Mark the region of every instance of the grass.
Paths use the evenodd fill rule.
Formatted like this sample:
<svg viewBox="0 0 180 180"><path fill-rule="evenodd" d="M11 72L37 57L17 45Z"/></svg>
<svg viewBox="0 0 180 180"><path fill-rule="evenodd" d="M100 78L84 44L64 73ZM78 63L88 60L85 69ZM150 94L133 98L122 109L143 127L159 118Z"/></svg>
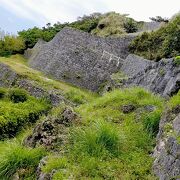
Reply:
<svg viewBox="0 0 180 180"><path fill-rule="evenodd" d="M75 179L156 179L151 172L151 169L153 160L149 155L153 149L161 113L163 109L164 100L140 88L129 88L131 89L115 90L109 93L107 93L102 97L97 98L93 101L87 104L83 104L75 109L81 115L82 121L80 125L73 127L70 136L70 142L66 147L65 153L58 156L54 155L50 156L47 164L43 169L44 172L50 172L54 169L56 169L56 173L54 174L53 179L66 179L70 178ZM129 104L134 105L135 107L134 111L124 114L121 106ZM150 106L154 108L150 111L145 109Z"/></svg>
<svg viewBox="0 0 180 180"><path fill-rule="evenodd" d="M174 59L174 63L176 66L180 66L180 56L176 56Z"/></svg>
<svg viewBox="0 0 180 180"><path fill-rule="evenodd" d="M169 102L168 103L169 106L172 110L174 108L178 105L180 105L180 89L179 92L171 98Z"/></svg>
<svg viewBox="0 0 180 180"><path fill-rule="evenodd" d="M7 180L12 179L14 174L15 174L17 171L20 176L21 179L29 178L34 179L35 177L35 170L37 167L41 158L46 155L46 153L44 149L40 148L33 149L22 146L20 142L17 140L12 140L14 141L10 141L2 142L0 144L0 179Z"/></svg>
<svg viewBox="0 0 180 180"><path fill-rule="evenodd" d="M143 179L152 180L156 179L151 171L153 159L150 155L152 153L155 143L155 137L158 131L160 118L164 107L165 101L161 98L141 88L133 88L118 90L114 90L106 94L101 97L89 92L64 83L47 78L42 74L28 67L24 58L17 56L12 56L9 58L0 58L0 62L7 64L21 75L36 82L40 86L48 90L52 88L59 90L64 96L79 105L74 108L81 118L81 122L73 124L70 128L70 132L68 135L69 140L63 149L63 152L59 152L49 154L47 164L43 166L42 171L50 174L53 170L57 170L53 176L53 180L74 179L123 179ZM1 175L8 179L16 172L20 173L22 179L26 177L30 177L35 180L35 169L39 161L46 153L41 148L31 149L22 146L17 139L14 143L7 141L0 143L0 152L3 152L0 156L0 169ZM38 103L28 106L29 101L29 97L25 102L15 103L6 98L8 93L3 88L0 92L1 96L0 103L2 103L0 108L6 108L0 112L4 112L3 116L0 115L1 122L5 116L10 117L23 116L24 114L16 109L13 115L14 107L21 109L33 109ZM180 104L178 92L168 103L172 108ZM66 105L61 106L53 109L50 114L58 119L59 112ZM124 112L123 108L130 105L134 107L132 111Z"/></svg>
<svg viewBox="0 0 180 180"><path fill-rule="evenodd" d="M38 86L43 88L48 91L54 89L59 91L59 93L66 97L71 101L78 104L82 103L89 102L95 99L98 95L89 91L73 86L67 83L61 82L63 81L58 81L54 80L49 77L45 76L44 74L29 67L28 66L27 60L20 55L14 55L8 58L2 57L0 57L0 62L1 62L9 66L20 75L25 78L28 79L33 80L34 83Z"/></svg>
<svg viewBox="0 0 180 180"><path fill-rule="evenodd" d="M76 155L83 152L88 154L89 155L98 157L101 156L105 155L108 153L109 155L118 156L120 152L120 148L122 141L124 141L123 135L120 134L120 132L117 127L110 123L105 122L101 121L97 121L96 123L93 123L93 125L87 128L88 127L82 128L77 128L72 134L73 144L73 153L74 151Z"/></svg>

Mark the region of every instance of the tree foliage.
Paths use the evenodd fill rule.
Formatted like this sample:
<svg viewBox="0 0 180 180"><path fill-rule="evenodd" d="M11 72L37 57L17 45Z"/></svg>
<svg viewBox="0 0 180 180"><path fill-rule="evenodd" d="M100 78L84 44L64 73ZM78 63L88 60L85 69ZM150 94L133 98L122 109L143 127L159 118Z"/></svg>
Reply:
<svg viewBox="0 0 180 180"><path fill-rule="evenodd" d="M180 41L180 15L175 16L173 19L156 31L148 33L149 32L145 32L134 39L130 45L130 50L131 52L144 57L148 59L155 60L159 60L164 57L167 58L176 56L180 54L180 45L179 47Z"/></svg>
<svg viewBox="0 0 180 180"><path fill-rule="evenodd" d="M99 36L105 37L110 36L118 36L122 34L130 33L138 31L137 30L137 22L131 18L127 17L129 15L124 14L120 14L115 12L111 12L104 14L101 18L98 24L97 28L92 31L93 33Z"/></svg>
<svg viewBox="0 0 180 180"><path fill-rule="evenodd" d="M7 56L9 55L23 52L23 51L25 47L24 41L23 38L9 35L5 35L7 36L4 36L4 38L0 39L0 56Z"/></svg>
<svg viewBox="0 0 180 180"><path fill-rule="evenodd" d="M38 40L38 39L42 39L46 41L50 41L55 35L65 27L71 27L80 30L90 33L97 25L99 21L99 19L101 15L100 13L93 13L88 16L84 15L83 17L78 17L77 21L70 23L66 23L68 22L62 23L58 22L53 25L50 24L52 23L47 23L46 26L41 28L35 27L31 29L25 30L18 32L19 36L23 38L25 40L26 48L31 48L35 45Z"/></svg>

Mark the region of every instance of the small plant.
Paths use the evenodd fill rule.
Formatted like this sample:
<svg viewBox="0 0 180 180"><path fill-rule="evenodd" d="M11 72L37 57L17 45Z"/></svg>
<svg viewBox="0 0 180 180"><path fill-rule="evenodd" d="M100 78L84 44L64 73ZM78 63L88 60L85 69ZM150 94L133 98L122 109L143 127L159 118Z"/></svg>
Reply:
<svg viewBox="0 0 180 180"><path fill-rule="evenodd" d="M164 76L165 74L165 70L164 69L160 69L159 74L160 72L160 76Z"/></svg>
<svg viewBox="0 0 180 180"><path fill-rule="evenodd" d="M28 98L27 92L25 90L19 89L13 89L9 91L9 96L12 102L17 103L21 102L25 102Z"/></svg>
<svg viewBox="0 0 180 180"><path fill-rule="evenodd" d="M177 66L180 66L180 56L176 56L174 60L174 64Z"/></svg>
<svg viewBox="0 0 180 180"><path fill-rule="evenodd" d="M0 99L4 98L6 94L6 89L4 88L0 88Z"/></svg>

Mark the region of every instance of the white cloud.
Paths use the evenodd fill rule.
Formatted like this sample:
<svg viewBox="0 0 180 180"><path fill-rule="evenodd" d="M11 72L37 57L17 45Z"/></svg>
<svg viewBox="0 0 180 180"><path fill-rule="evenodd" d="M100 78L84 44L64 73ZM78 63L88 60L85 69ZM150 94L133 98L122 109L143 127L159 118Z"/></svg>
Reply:
<svg viewBox="0 0 180 180"><path fill-rule="evenodd" d="M6 8L8 10L13 13L18 17L28 19L39 25L43 25L48 22L54 23L58 21L62 22L73 21L79 16L95 12L101 12L114 11L122 13L128 13L132 17L138 20L148 20L148 18L153 16L160 15L164 17L170 17L179 10L180 4L180 0L121 0L65 0L0 0L0 7Z"/></svg>

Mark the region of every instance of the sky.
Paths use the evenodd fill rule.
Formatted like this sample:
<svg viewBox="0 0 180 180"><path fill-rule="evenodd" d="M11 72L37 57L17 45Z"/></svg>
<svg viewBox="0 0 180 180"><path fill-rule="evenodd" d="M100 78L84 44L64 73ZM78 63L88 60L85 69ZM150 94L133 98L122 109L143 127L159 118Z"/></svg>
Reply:
<svg viewBox="0 0 180 180"><path fill-rule="evenodd" d="M103 13L111 11L115 11L122 14L130 14L130 18L131 17L137 20L149 21L149 17L161 16L169 18L174 14L180 11L180 0L0 0L0 28L7 32L15 34L19 31L26 29L31 28L35 26L42 27L49 23L55 23L58 21L62 23L76 21L77 17L90 14L94 12L99 12Z"/></svg>

